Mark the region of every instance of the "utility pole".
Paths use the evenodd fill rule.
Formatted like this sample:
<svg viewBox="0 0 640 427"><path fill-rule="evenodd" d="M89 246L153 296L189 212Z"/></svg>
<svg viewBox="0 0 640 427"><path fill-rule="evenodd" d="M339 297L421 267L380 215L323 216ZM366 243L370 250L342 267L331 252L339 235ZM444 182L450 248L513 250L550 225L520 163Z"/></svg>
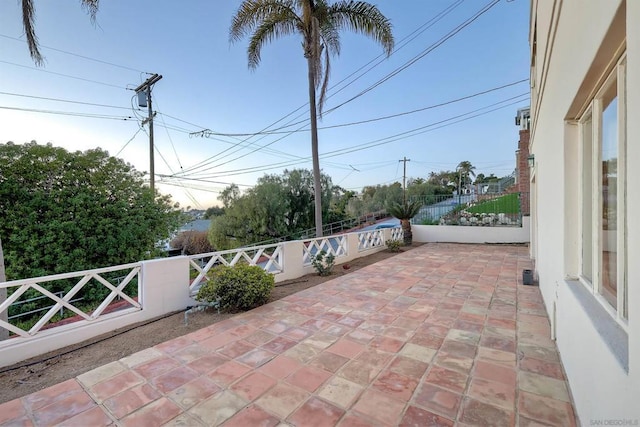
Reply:
<svg viewBox="0 0 640 427"><path fill-rule="evenodd" d="M406 207L406 163L411 160L404 157L403 157L403 159L398 161L404 163L403 182L403 203Z"/></svg>
<svg viewBox="0 0 640 427"><path fill-rule="evenodd" d="M150 158L150 188L154 193L155 187L154 153L154 134L153 119L154 115L152 107L152 101L151 92L152 86L162 78L162 75L155 73L135 89L135 91L138 96L138 103L140 107L148 107L148 118L143 121L142 125L149 123L149 136Z"/></svg>

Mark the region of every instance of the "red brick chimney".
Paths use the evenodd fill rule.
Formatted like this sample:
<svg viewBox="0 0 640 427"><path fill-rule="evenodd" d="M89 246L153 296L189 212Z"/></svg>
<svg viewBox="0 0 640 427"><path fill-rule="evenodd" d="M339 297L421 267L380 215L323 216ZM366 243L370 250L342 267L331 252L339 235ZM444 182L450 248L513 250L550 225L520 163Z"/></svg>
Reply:
<svg viewBox="0 0 640 427"><path fill-rule="evenodd" d="M530 126L530 108L518 109L518 114L516 118L516 125L520 126L517 156L517 190L520 194L522 214L526 216L530 215L530 179L529 156Z"/></svg>

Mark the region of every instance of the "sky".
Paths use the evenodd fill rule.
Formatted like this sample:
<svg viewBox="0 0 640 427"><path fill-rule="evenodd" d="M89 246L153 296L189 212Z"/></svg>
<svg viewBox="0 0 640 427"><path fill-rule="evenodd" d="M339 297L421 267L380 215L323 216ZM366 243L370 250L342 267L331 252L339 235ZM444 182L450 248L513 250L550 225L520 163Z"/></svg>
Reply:
<svg viewBox="0 0 640 427"><path fill-rule="evenodd" d="M99 147L135 166L138 171L150 171L148 125L141 126L148 110L137 106L134 89L155 72L163 77L153 87L156 188L185 207L205 208L218 204L217 194L232 182L247 190L264 174L281 174L284 169L312 168L308 110L307 70L299 36L289 36L275 40L263 48L261 64L254 71L248 68L246 39L229 43L229 26L241 0L170 2L143 0L102 1L94 24L78 3L35 0L37 33L46 64L38 68L30 57L24 37L19 1L0 1L0 143L37 141L77 151ZM525 0L371 0L392 23L396 50L386 59L380 45L363 35L341 32L341 55L332 57L328 96L319 126L320 168L342 187L359 192L363 186L403 182L403 158L407 157L407 178L426 178L431 171L453 170L460 161L469 160L479 173L505 176L514 171L518 134L514 121L517 110L529 105L529 2Z"/></svg>

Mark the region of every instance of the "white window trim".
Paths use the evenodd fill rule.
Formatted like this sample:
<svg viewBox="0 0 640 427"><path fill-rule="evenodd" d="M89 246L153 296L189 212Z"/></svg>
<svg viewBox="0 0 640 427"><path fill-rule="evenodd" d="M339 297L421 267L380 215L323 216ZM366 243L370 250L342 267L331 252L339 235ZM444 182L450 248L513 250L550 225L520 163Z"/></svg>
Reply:
<svg viewBox="0 0 640 427"><path fill-rule="evenodd" d="M592 240L592 272L593 282L583 275L583 216L580 215L579 224L580 230L579 280L593 295L596 301L628 332L628 291L627 270L626 211L627 207L626 198L626 145L626 52L618 61L616 65L597 92L590 104L579 120L580 128L580 138L579 153L581 165L584 158L584 124L591 115L592 126L591 157L591 192L593 199L592 204L599 207L593 211L591 220ZM599 184L602 180L601 154L602 132L601 125L603 109L602 104L603 93L616 81L618 141L618 181L616 198L618 202L617 213L617 276L617 298L616 307L612 306L602 294L602 198L601 189ZM580 209L584 208L584 183L581 176L579 189L580 195Z"/></svg>

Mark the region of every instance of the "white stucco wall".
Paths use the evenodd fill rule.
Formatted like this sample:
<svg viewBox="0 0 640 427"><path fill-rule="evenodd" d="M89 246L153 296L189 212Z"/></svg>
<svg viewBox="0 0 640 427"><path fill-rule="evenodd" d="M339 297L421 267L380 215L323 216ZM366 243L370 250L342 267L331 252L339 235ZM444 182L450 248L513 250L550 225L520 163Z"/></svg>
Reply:
<svg viewBox="0 0 640 427"><path fill-rule="evenodd" d="M576 124L565 120L587 74L591 68L617 10L624 0L566 0L562 1L534 0L532 4L532 26L537 22L538 39L535 71L535 86L532 91L532 124L531 151L535 156L536 209L533 215L532 239L536 242L534 253L541 291L549 313L556 312L555 330L557 343L568 378L580 422L584 425L610 420L640 420L640 267L636 260L640 259L640 229L637 221L629 220L627 226L627 263L629 314L628 323L616 323L613 316L598 318L597 313L606 313L602 304L589 308L579 295L587 295L587 301L595 302L595 297L584 292L584 285L570 279L577 274L580 246L580 232L578 226L581 213L577 189L580 176L578 153L579 138ZM627 55L627 161L627 218L634 219L640 214L640 194L635 189L635 183L640 182L640 168L634 167L640 160L640 121L636 119L640 111L640 1L626 1ZM603 340L603 327L614 322L628 339L628 372L616 351Z"/></svg>
<svg viewBox="0 0 640 427"><path fill-rule="evenodd" d="M475 244L492 243L528 243L530 240L530 217L523 217L523 223L522 227L498 227L464 226L424 225L412 225L413 239L416 242L429 243L441 242L456 243L471 243Z"/></svg>

